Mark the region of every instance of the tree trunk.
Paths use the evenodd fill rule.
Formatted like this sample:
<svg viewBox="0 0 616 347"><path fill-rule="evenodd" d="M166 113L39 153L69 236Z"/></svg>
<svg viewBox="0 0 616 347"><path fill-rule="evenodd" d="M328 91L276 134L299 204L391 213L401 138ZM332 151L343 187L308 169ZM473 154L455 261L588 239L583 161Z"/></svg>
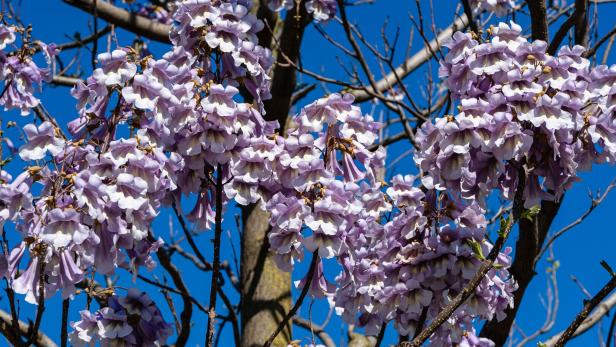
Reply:
<svg viewBox="0 0 616 347"><path fill-rule="evenodd" d="M291 307L291 274L278 269L270 254L267 234L269 230L269 214L255 205L243 209L243 227L241 265L242 317L242 347L260 347L275 330ZM303 35L308 19L304 0L288 11L279 38L273 44L274 55L279 62L288 66L278 65L274 69L271 92L273 98L265 102L266 120L278 120L280 126L279 133L283 133L288 114L291 107L291 98L296 88L296 70L287 64L285 56L297 63ZM291 327L290 322L274 341L273 346L286 347L291 340ZM258 10L267 23L265 31L273 30L275 18L266 9ZM259 38L262 45L268 47L273 36L262 33ZM267 6L262 2L261 6Z"/></svg>
<svg viewBox="0 0 616 347"><path fill-rule="evenodd" d="M291 308L291 278L290 273L279 270L269 254L269 246L267 235L269 228L269 214L257 206L252 206L244 210L244 230L242 240L241 276L242 286L242 347L260 347L277 327L286 313ZM279 334L272 346L286 346L291 339L291 326L289 325Z"/></svg>

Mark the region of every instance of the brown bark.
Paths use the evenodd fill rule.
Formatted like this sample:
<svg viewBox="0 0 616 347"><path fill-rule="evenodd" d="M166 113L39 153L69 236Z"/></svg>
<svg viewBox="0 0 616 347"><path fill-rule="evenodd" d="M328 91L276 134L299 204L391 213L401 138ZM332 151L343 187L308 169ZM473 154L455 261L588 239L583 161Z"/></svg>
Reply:
<svg viewBox="0 0 616 347"><path fill-rule="evenodd" d="M587 35L589 22L588 21L588 0L575 0L575 10L574 14L576 19L575 20L575 43L583 46L587 46Z"/></svg>
<svg viewBox="0 0 616 347"><path fill-rule="evenodd" d="M533 41L538 40L542 40L547 42L549 40L548 29L547 17L546 0L528 0L527 3L529 10L531 19L532 39Z"/></svg>
<svg viewBox="0 0 616 347"><path fill-rule="evenodd" d="M166 43L170 42L169 38L170 26L158 22L125 10L103 1L85 0L64 0L65 3L90 13L95 6L97 16L108 22L116 25L129 31L147 38L161 42Z"/></svg>
<svg viewBox="0 0 616 347"><path fill-rule="evenodd" d="M258 207L253 206L243 209L243 226L241 265L242 315L242 346L247 347L262 346L276 329L291 307L291 277L289 273L280 270L274 262L270 253L267 235L269 228L269 214ZM277 65L274 69L271 92L273 98L265 103L266 119L279 121L280 133L284 133L284 127L291 105L291 98L296 86L296 72L292 66ZM298 61L301 42L308 18L303 1L287 12L279 39L271 43L278 62L285 62L285 56L294 61ZM291 340L291 324L289 323L273 342L272 346L286 346ZM262 45L269 46L270 41L274 40L272 35L261 35ZM270 15L266 10L262 9L256 13ZM274 23L273 18L264 18L269 24Z"/></svg>
<svg viewBox="0 0 616 347"><path fill-rule="evenodd" d="M268 252L269 244L267 238L267 233L269 229L269 214L257 206L253 206L244 210L244 228L242 242L241 275L242 303L241 307L242 323L242 346L249 347L258 347L262 346L284 317L291 307L291 278L290 273L279 270ZM286 346L291 339L291 327L289 323L273 342L273 346Z"/></svg>

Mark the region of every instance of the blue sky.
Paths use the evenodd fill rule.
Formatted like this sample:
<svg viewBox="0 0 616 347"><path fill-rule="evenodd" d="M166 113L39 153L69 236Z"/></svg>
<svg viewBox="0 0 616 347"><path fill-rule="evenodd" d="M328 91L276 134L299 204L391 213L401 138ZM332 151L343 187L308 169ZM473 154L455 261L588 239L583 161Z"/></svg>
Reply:
<svg viewBox="0 0 616 347"><path fill-rule="evenodd" d="M616 267L616 254L613 250L616 238L610 218L616 206L616 196L609 197L579 226L569 232L555 243L554 255L561 265L557 274L560 297L560 309L552 334L565 328L581 308L584 295L570 277L575 276L593 294L608 281L608 273L598 264L602 259ZM71 36L78 31L84 36L91 32L91 17L57 0L23 0L18 8L25 24L33 24L35 38L47 42L63 43L71 40ZM396 27L400 27L400 46L397 61L402 61L412 25L408 15L416 15L415 2L406 0L381 0L373 4L349 8L348 12L352 21L358 24L368 41L380 44L381 26L385 18L389 19L388 33L392 35ZM596 166L592 173L582 173L582 179L568 192L552 230L557 230L574 220L587 209L590 203L587 192L605 188L616 174L613 166ZM348 67L348 59L337 49L323 39L311 25L307 30L302 47L303 64L307 68L334 78L345 79L344 70L338 65L337 56ZM545 257L537 267L538 275L529 287L518 316L518 324L526 333L531 333L543 323L545 312L539 297L546 294ZM76 116L75 104L66 87L45 87L40 96L46 108L64 124ZM179 257L175 257L194 296L207 303L210 276L197 271ZM230 209L226 219L222 257L231 261L234 270L232 242L239 253L238 233L233 216L235 209ZM48 303L41 330L57 340L59 335L60 300L57 296ZM436 28L441 28L451 22L458 2L451 0L434 0L435 8L434 16ZM421 88L425 87L429 72L436 73L438 66L432 63L431 70L424 66L405 82L411 93L421 99ZM154 231L168 240L170 227L179 232L177 222L164 210L155 222ZM196 310L189 345L203 344L206 319L204 314ZM130 275L120 270L123 286L135 285L149 292L158 302L170 321L170 316L158 290L138 280L135 284L130 284ZM605 5L599 13L599 34L605 33L615 24L609 13L616 10L616 5ZM339 345L343 342L346 336L340 319L334 315L326 329ZM596 329L570 342L569 346L585 346L598 344ZM315 301L310 314L316 323L322 322L327 314L327 304L323 301ZM392 168L391 173L416 173L411 156L402 159ZM214 235L207 232L196 238L204 254L211 254L212 248L210 240ZM327 91L332 92L339 90L337 86L319 87L303 101L309 102ZM394 158L407 150L408 143L404 142L389 148L390 158ZM323 26L335 38L342 38L341 27L334 22ZM422 1L425 26L431 26L430 1ZM2 118L16 120L22 125L31 119L11 112L5 112ZM86 72L90 70L90 52L82 50L79 58ZM71 321L78 318L78 307L83 307L83 298L78 298L72 304ZM233 344L230 325L226 325L222 337L224 346ZM295 327L295 337L306 342L310 341L310 333ZM130 45L133 37L120 30L118 36L121 45ZM419 50L422 44L420 35L414 33L411 52ZM394 343L397 338L391 325L387 331L385 343ZM152 43L150 48L158 56L167 49L164 45ZM295 270L294 279L300 278L308 267L304 263ZM31 314L34 308L22 300L20 307L24 313ZM233 302L239 297L228 285L226 291ZM528 21L524 15L517 19L524 28L528 28ZM98 50L106 51L107 41L101 38ZM339 269L333 269L325 274L332 280ZM2 309L8 309L7 301L2 297L0 303ZM371 105L366 103L362 107L366 113L371 110ZM371 66L375 72L381 69L372 60ZM299 76L301 82L314 82L309 78ZM305 304L302 312L307 316L309 305ZM605 337L609 322L605 322L603 332ZM607 62L616 62L616 53ZM513 234L510 242L512 246L517 235ZM219 311L225 312L219 299ZM10 168L18 170L14 163ZM162 276L158 270L155 275Z"/></svg>

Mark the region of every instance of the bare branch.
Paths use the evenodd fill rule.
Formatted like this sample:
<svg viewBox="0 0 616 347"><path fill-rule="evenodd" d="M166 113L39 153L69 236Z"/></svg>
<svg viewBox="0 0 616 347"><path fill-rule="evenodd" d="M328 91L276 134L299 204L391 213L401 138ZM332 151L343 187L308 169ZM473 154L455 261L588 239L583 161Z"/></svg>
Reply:
<svg viewBox="0 0 616 347"><path fill-rule="evenodd" d="M550 248L551 253L550 257L552 266L547 269L548 277L546 281L547 283L547 291L546 295L547 303L545 303L546 313L545 321L541 327L530 335L526 336L522 334L524 337L515 347L521 347L535 338L548 332L552 329L556 321L560 301L559 298L558 282L556 276L559 264L554 258L552 248Z"/></svg>
<svg viewBox="0 0 616 347"><path fill-rule="evenodd" d="M326 333L323 327L312 323L310 321L303 318L299 316L294 316L292 319L292 323L300 327L313 332L321 341L326 347L335 347L336 345L330 335Z"/></svg>
<svg viewBox="0 0 616 347"><path fill-rule="evenodd" d="M223 198L223 174L221 165L218 163L217 170L215 192L215 224L214 247L213 263L212 267L213 271L211 280L209 304L208 321L205 346L212 347L215 327L216 307L216 300L219 286L220 266L220 249L222 230Z"/></svg>
<svg viewBox="0 0 616 347"><path fill-rule="evenodd" d="M8 338L13 335L8 331L12 319L10 314L0 309L0 333L1 333ZM35 337L32 342L35 346L46 347L57 347L57 345L46 335L39 331ZM21 335L26 336L29 332L29 325L24 322L19 321L19 328Z"/></svg>
<svg viewBox="0 0 616 347"><path fill-rule="evenodd" d="M588 38L588 16L587 12L588 6L588 0L575 0L575 43L579 45L586 46Z"/></svg>
<svg viewBox="0 0 616 347"><path fill-rule="evenodd" d="M585 52L583 56L588 58L594 56L599 48L609 39L612 39L616 34L616 25L615 27L597 41L594 45L594 46L589 49Z"/></svg>
<svg viewBox="0 0 616 347"><path fill-rule="evenodd" d="M528 1L527 4L530 11L531 20L532 36L532 41L538 40L542 40L547 42L549 38L547 20L546 4L545 0L535 0L531 1Z"/></svg>
<svg viewBox="0 0 616 347"><path fill-rule="evenodd" d="M68 324L68 317L70 301L70 298L63 299L62 306L61 330L61 347L65 347L67 346L68 338L68 330L67 332Z"/></svg>
<svg viewBox="0 0 616 347"><path fill-rule="evenodd" d="M105 35L111 31L111 26L106 26L106 27L84 38L75 37L75 41L69 42L62 44L57 45L56 48L63 51L74 48L82 47L91 42Z"/></svg>
<svg viewBox="0 0 616 347"><path fill-rule="evenodd" d="M116 25L136 34L159 42L168 43L170 42L169 38L170 26L147 18L139 15L135 13L124 10L104 1L86 0L63 0L64 2L92 14L92 10L96 5L96 12L98 17L103 19L112 24Z"/></svg>
<svg viewBox="0 0 616 347"><path fill-rule="evenodd" d="M60 75L55 75L57 76L53 76L51 83L55 85L72 87L78 82L82 80L81 79L73 77L66 76Z"/></svg>
<svg viewBox="0 0 616 347"><path fill-rule="evenodd" d="M422 65L432 57L431 51L439 50L441 44L454 34L453 33L464 28L468 25L467 15L463 15L458 18L448 27L439 33L437 37L427 43L422 50L412 56L385 77L375 83L377 91L382 92L397 84L398 79L403 79ZM349 93L355 96L356 102L363 102L372 99L375 92L370 86L367 91L359 89L349 91Z"/></svg>
<svg viewBox="0 0 616 347"><path fill-rule="evenodd" d="M535 258L534 262L535 264L539 261L542 256L555 240L571 229L580 224L586 219L601 202L603 202L613 188L616 187L616 178L615 178L600 196L596 198L591 197L591 204L589 208L579 217L574 221L569 224L553 234L547 241L545 245Z"/></svg>
<svg viewBox="0 0 616 347"><path fill-rule="evenodd" d="M573 27L577 20L577 12L574 12L560 27L556 33L546 52L552 55L554 55L562 42L571 28Z"/></svg>
<svg viewBox="0 0 616 347"><path fill-rule="evenodd" d="M189 336L191 328L191 321L193 309L192 297L190 295L177 267L172 263L170 258L164 249L160 248L157 252L158 257L161 265L170 275L175 285L178 289L182 296L183 308L180 318L181 322L181 330L177 333L178 335L175 345L179 346L185 346Z"/></svg>
<svg viewBox="0 0 616 347"><path fill-rule="evenodd" d="M604 315L608 312L604 312L600 315L596 315L594 314L587 319L589 315L616 286L616 276L612 276L610 280L594 297L587 301L585 301L584 307L571 324L565 331L553 337L545 343L548 346L560 347L565 345L570 339L581 334L589 329ZM615 295L611 295L610 299L614 299ZM603 311L599 309L597 313L602 312ZM597 319L593 321L594 317Z"/></svg>

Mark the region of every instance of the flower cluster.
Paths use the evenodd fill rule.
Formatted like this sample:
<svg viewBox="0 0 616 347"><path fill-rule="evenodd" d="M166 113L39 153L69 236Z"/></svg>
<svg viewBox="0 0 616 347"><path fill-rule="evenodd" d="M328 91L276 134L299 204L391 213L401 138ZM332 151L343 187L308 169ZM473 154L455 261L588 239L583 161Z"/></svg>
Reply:
<svg viewBox="0 0 616 347"><path fill-rule="evenodd" d="M544 200L557 200L577 179L577 171L589 169L592 163L613 162L616 158L615 136L616 126L611 115L615 90L612 86L616 69L601 66L591 69L589 61L583 57L584 49L579 46L562 48L555 57L546 53L546 43L541 41L529 42L521 36L521 27L513 23L501 24L488 30L489 39L481 44L469 34L457 32L447 46L450 50L441 67L441 74L454 97L460 100L459 113L426 123L418 135L419 150L414 158L426 175L422 181L427 187L452 192L466 199L475 199L482 203L490 191L497 189L504 198L513 200L517 187L523 186L525 207L529 208ZM518 182L522 176L526 181Z"/></svg>
<svg viewBox="0 0 616 347"><path fill-rule="evenodd" d="M197 66L204 72L203 81L212 80L216 77L220 82L242 79L242 84L258 102L269 97L270 78L268 72L273 62L270 51L258 45L256 33L263 29L264 25L256 16L249 12L251 5L251 0L184 0L177 3L177 10L174 15L174 24L170 35L172 43L176 46L183 47L185 51L198 56L201 65ZM212 63L210 59L213 50L217 60L223 64L218 76L213 76L214 71L209 71Z"/></svg>
<svg viewBox="0 0 616 347"><path fill-rule="evenodd" d="M346 232L362 212L362 196L370 192L385 158L383 148L373 152L367 148L374 143L379 125L368 115L363 115L358 107L353 105L353 96L333 94L304 107L299 115L295 116L286 137L277 141L280 145L273 167L275 176L274 181L281 185L271 199L266 201L267 210L272 213L271 223L272 227L269 237L271 248L277 254L278 264L289 271L294 260L302 258L304 248L317 253L321 258L331 258L346 250ZM305 235L310 230L311 235Z"/></svg>
<svg viewBox="0 0 616 347"><path fill-rule="evenodd" d="M99 68L71 91L77 102L78 117L68 124L68 136L51 120L24 126L25 139L18 156L30 166L14 180L7 172L0 171L0 225L13 222L24 240L0 261L0 274L8 274L13 289L34 304L60 290L66 299L89 272L110 275L120 266L136 274L142 266L153 267L152 255L163 243L152 235L150 225L164 204L173 204L181 210L183 196L196 197L194 208L185 216L199 230L208 230L214 219L216 198L244 205L259 203L271 213L269 243L279 267L290 272L306 251L313 253L317 263L312 277L299 280L298 287L309 285L312 296L327 297L349 323L360 323L370 335L391 320L403 335L412 335L422 319L428 322L467 284L492 246L487 239L483 203L488 191L497 188L510 200L524 176L525 199L530 206L542 199L557 198L576 178L576 172L592 163L616 159L616 129L611 118L616 68L599 67L591 70L579 47L563 49L556 58L547 54L544 42L527 43L516 24L489 29L490 40L480 44L472 35L456 33L440 72L455 98L460 99L460 114L424 124L417 138L420 148L415 158L422 172L423 190L417 187L413 176L395 176L389 185L382 180L386 150L375 145L380 125L369 115L363 114L351 95L333 94L310 103L288 122L285 136L276 133L277 123L264 120L263 101L269 97L271 51L258 45L256 34L264 26L251 12L250 0L178 0L170 36L174 47L159 59L144 57L127 47L98 55ZM75 344L161 345L172 332L146 294L131 289L126 297L111 296L95 314L83 310L70 340ZM487 274L471 299L431 338L434 345L487 346L491 342L475 337L473 319L501 318L516 287L507 270L509 249L498 256L498 266ZM2 74L6 82L5 107L20 107L24 112L37 104L31 93L33 83L40 83L29 70L43 76L45 70L30 68ZM335 0L311 0L305 4L317 21L326 21L336 14ZM337 258L343 269L333 283L324 278L323 259ZM511 1L486 1L481 4L494 11L512 5ZM14 33L7 27L0 34L0 46L14 42ZM15 58L21 65L29 61L28 55L1 55L0 64ZM274 9L290 8L292 1L269 1ZM57 53L52 46L41 45L49 58ZM23 271L18 268L25 258L29 262Z"/></svg>
<svg viewBox="0 0 616 347"><path fill-rule="evenodd" d="M461 204L449 199L447 194L431 190L426 193L414 185L413 176L395 176L386 192L379 180L379 170L384 160L382 149L372 152L367 149L376 141L377 124L352 104L354 98L335 94L308 105L296 116L274 163L274 171L282 187L266 203L267 210L271 212L270 246L280 267L290 271L294 262L303 258L304 251L308 250L320 258L336 258L343 268L334 285L325 278L319 258L313 278L305 278L298 282L298 286L310 285L310 294L319 297L328 297L345 320L365 327L368 334L376 334L384 322L394 321L397 329L404 335L412 335L424 312L428 322L467 284L482 263L473 245L487 255L492 246L485 238L487 224L482 208L477 204ZM477 318L490 319L495 316L502 318L504 310L513 303L511 294L516 288L515 281L508 279L508 250L498 258L499 268L489 272L477 289L473 300L463 306L452 321L444 325L431 340L435 345L444 346L465 342L477 346L489 344L487 340L475 338L472 323Z"/></svg>
<svg viewBox="0 0 616 347"><path fill-rule="evenodd" d="M350 322L354 321L356 314L360 312L359 323L366 327L367 334L377 334L384 322L393 321L398 333L412 337L422 320L427 324L448 304L449 300L458 294L475 274L482 263L482 254L487 254L492 246L485 238L487 222L482 209L475 203L462 205L448 199L447 194L438 194L434 191L423 192L420 188L414 186L414 176L394 176L386 194L391 204L387 212L392 214L391 220L379 224L380 219L365 217L350 229L347 236L348 250L340 259L344 271L337 277L338 287L334 300L337 312ZM462 345L464 341L474 336L473 321L479 319L503 318L505 309L514 303L512 293L517 287L507 271L510 262L508 249L497 258L498 268L490 270L475 291L475 295L456 312L431 338L431 345L440 346ZM471 346L489 345L488 341L477 339L475 343L466 342ZM374 202L382 201L383 197L373 196Z"/></svg>
<svg viewBox="0 0 616 347"><path fill-rule="evenodd" d="M22 115L26 115L30 113L30 109L39 105L39 99L34 96L36 88L41 86L43 82L47 82L53 77L49 68L41 68L33 61L32 56L35 52L39 50L43 52L45 56L47 64L52 66L55 55L59 54L54 44L46 45L40 42L30 42L31 38L31 28L26 29L1 23L0 24L0 78L4 83L0 96L0 105L3 105L5 110L15 109L19 109ZM17 34L21 34L22 40L22 47L8 52L8 49L15 46L17 38Z"/></svg>
<svg viewBox="0 0 616 347"><path fill-rule="evenodd" d="M84 83L79 83L72 91L77 100L80 117L68 125L74 140L68 139L57 126L47 120L39 125L29 124L24 127L27 142L18 150L21 159L32 164L17 180L2 185L2 198L6 211L4 220L13 220L24 241L13 250L9 256L10 272L15 292L25 294L27 302L38 303L41 292L48 297L61 290L64 299L74 293L76 284L82 281L86 272L94 269L101 274L112 274L118 266L136 273L141 265L151 269L154 263L150 256L163 244L150 234L150 225L168 194L176 188L174 174L182 164L180 157L166 155L155 139L149 137L147 130L151 120L141 120L142 129L136 130L130 138L116 138L118 126L130 119L135 124L137 115L133 114L121 92L134 77L138 69L126 51L117 50L99 55L100 65ZM29 258L27 268L22 271L16 270L26 254ZM116 99L116 105L109 116L106 112L112 99ZM41 284L41 271L46 280ZM33 199L31 191L39 192Z"/></svg>
<svg viewBox="0 0 616 347"><path fill-rule="evenodd" d="M87 310L80 311L80 321L70 323L74 330L69 337L72 346L93 346L99 343L103 346L159 346L164 345L167 339L173 333L171 325L165 322L160 311L150 297L146 293L130 287L126 296L120 297L116 295L109 296L106 300L106 305L93 313Z"/></svg>

